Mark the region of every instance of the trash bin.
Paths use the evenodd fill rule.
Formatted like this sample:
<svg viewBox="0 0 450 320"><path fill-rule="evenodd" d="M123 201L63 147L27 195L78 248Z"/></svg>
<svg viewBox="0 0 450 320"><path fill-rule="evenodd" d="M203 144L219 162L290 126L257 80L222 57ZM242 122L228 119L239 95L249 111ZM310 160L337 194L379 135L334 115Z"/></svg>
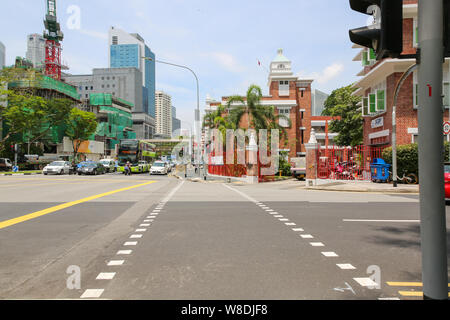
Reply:
<svg viewBox="0 0 450 320"><path fill-rule="evenodd" d="M372 182L388 182L390 175L389 170L391 166L391 165L386 163L383 159L377 158L376 158L371 165L371 178Z"/></svg>

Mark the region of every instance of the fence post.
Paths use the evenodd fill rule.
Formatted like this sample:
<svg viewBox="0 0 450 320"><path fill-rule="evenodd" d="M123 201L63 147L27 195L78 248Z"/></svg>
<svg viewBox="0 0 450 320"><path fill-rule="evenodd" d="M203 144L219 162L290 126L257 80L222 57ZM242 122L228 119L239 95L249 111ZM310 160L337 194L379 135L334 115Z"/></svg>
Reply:
<svg viewBox="0 0 450 320"><path fill-rule="evenodd" d="M318 167L317 158L317 153L319 146L316 137L315 130L311 128L310 141L305 145L306 153L306 184L308 187L317 185L317 171Z"/></svg>

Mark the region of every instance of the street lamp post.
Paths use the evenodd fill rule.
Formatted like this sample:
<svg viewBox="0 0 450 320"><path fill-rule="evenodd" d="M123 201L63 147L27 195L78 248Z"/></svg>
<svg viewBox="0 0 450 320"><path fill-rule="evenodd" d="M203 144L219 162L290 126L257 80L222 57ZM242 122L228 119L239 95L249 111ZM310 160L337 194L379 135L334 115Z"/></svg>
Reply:
<svg viewBox="0 0 450 320"><path fill-rule="evenodd" d="M194 76L196 81L197 91L197 108L195 111L196 134L197 146L196 155L197 153L197 159L199 167L199 178L201 175L200 168L201 150L200 152L201 137L200 114L199 83L198 78L194 71L190 68L186 66L176 64L158 60L148 57L142 57L143 59L153 61L157 63L159 63L173 66L189 70ZM195 157L194 159L194 165L195 163Z"/></svg>

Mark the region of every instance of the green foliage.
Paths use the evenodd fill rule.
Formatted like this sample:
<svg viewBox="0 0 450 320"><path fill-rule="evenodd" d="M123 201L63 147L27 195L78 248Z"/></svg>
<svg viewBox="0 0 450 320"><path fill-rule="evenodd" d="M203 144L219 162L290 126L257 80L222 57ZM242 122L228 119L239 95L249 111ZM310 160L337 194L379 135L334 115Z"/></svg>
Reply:
<svg viewBox="0 0 450 320"><path fill-rule="evenodd" d="M281 152L280 151L279 164L279 170L281 170L282 176L291 176L292 174L290 170L291 170L291 165L287 159L288 159L288 157L289 153L285 151Z"/></svg>
<svg viewBox="0 0 450 320"><path fill-rule="evenodd" d="M409 144L407 145L401 145L397 146L397 163L398 169L397 171L399 176L403 176L403 173L409 174L410 173L418 174L418 144ZM384 160L388 163L392 165L392 147L386 148L383 152L382 156Z"/></svg>
<svg viewBox="0 0 450 320"><path fill-rule="evenodd" d="M325 108L322 114L324 116L340 117L340 120L335 120L330 123L329 130L339 134L335 140L336 144L340 146L355 146L360 145L363 141L363 120L362 115L357 104L361 101L361 97L351 95L356 89L351 85L334 90L325 103Z"/></svg>
<svg viewBox="0 0 450 320"><path fill-rule="evenodd" d="M94 134L97 128L97 123L95 114L90 112L83 111L76 108L73 108L70 113L68 118L66 122L67 128L65 132L66 136L70 138L72 142L74 151L74 158L76 158L80 147L83 141L87 141L92 134Z"/></svg>

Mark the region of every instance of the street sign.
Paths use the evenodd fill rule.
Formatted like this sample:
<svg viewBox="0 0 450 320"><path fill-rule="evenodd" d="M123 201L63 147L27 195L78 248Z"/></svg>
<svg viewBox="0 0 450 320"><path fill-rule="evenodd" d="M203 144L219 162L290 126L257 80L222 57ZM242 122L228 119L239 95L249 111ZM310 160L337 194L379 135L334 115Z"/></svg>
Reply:
<svg viewBox="0 0 450 320"><path fill-rule="evenodd" d="M450 122L445 122L443 126L444 131L444 135L449 135L450 133Z"/></svg>

